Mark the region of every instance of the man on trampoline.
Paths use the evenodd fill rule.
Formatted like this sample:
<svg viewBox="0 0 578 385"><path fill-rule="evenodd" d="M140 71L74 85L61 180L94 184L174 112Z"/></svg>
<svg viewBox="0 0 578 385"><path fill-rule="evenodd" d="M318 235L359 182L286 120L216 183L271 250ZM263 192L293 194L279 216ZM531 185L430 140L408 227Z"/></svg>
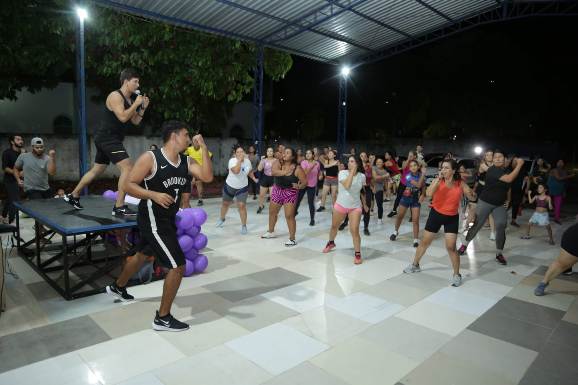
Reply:
<svg viewBox="0 0 578 385"><path fill-rule="evenodd" d="M101 125L96 131L94 139L96 150L95 163L91 170L84 175L71 193L64 196L64 200L78 210L84 209L79 200L81 191L91 183L95 178L103 173L110 162L114 163L121 172L118 183L118 193L115 205L111 214L120 217L137 215L134 211L129 209L124 203L125 195L124 185L131 170L132 166L129 156L123 144L125 134L131 125L139 125L149 104L149 98L141 95L137 92L139 85L139 76L134 69L124 69L120 75L121 88L112 92L107 97L104 110L104 118ZM132 99L136 93L136 98Z"/></svg>
<svg viewBox="0 0 578 385"><path fill-rule="evenodd" d="M185 258L177 239L177 231L175 221L181 202L181 195L185 187L190 181L189 175L206 183L211 182L213 178L211 161L208 150L201 135L194 136L193 140L197 142L203 150L203 163L199 164L182 153L189 146L190 140L187 124L177 121L164 122L162 130L163 145L161 149L146 152L139 158L128 176L124 187L129 194L140 199L137 221L140 234L140 242L134 247L135 254L128 258L118 279L111 285L106 287L107 293L115 296L122 301L129 301L135 299L126 290L127 282L140 268L148 256L154 256L165 266L170 269L165 278L160 306L152 325L154 330L163 331L181 331L189 329L189 325L174 318L170 313L171 306L180 285L185 266Z"/></svg>

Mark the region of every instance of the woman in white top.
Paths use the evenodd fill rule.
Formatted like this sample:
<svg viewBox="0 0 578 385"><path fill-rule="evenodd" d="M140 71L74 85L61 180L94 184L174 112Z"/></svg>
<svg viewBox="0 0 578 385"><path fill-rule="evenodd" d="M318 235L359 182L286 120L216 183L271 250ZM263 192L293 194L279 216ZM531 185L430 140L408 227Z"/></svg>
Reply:
<svg viewBox="0 0 578 385"><path fill-rule="evenodd" d="M366 184L366 179L363 170L361 161L353 156L348 157L347 169L340 171L338 175L339 187L339 192L333 209L332 224L329 236L329 240L323 251L325 254L336 247L334 240L337 234L339 226L347 216L349 220L349 227L353 240L355 254L354 263L358 264L362 263L360 251L361 247L361 239L359 231L359 227L362 215L362 210L368 210L365 200L365 195L362 191Z"/></svg>
<svg viewBox="0 0 578 385"><path fill-rule="evenodd" d="M223 227L228 209L234 199L237 203L241 222L241 234L247 234L247 228L246 226L247 218L246 202L248 193L248 177L257 182L252 170L251 162L246 155L243 148L239 145L235 145L234 150L234 157L229 160L228 167L229 172L223 187L222 203L220 217L216 225L218 227Z"/></svg>

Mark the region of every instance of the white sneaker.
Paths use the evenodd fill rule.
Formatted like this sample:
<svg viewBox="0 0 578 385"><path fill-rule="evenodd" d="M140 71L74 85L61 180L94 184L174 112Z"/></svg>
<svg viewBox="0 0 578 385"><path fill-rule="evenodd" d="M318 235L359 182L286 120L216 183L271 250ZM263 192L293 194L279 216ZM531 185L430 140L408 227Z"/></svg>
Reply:
<svg viewBox="0 0 578 385"><path fill-rule="evenodd" d="M495 241L496 237L495 233L493 232L491 232L489 238L490 241Z"/></svg>
<svg viewBox="0 0 578 385"><path fill-rule="evenodd" d="M383 225L383 219L379 219L378 222L378 224Z"/></svg>
<svg viewBox="0 0 578 385"><path fill-rule="evenodd" d="M411 264L405 268L404 268L403 272L408 274L413 273L421 272L421 269L419 265L415 266L417 265Z"/></svg>
<svg viewBox="0 0 578 385"><path fill-rule="evenodd" d="M287 247L289 247L296 246L297 244L295 240L291 240L291 239L287 241L283 244Z"/></svg>
<svg viewBox="0 0 578 385"><path fill-rule="evenodd" d="M261 238L266 239L276 238L278 236L273 232L268 232L268 231L262 235L261 234Z"/></svg>
<svg viewBox="0 0 578 385"><path fill-rule="evenodd" d="M459 287L460 286L462 282L462 278L461 274L455 274L457 275L453 275L452 279L450 280L451 284L451 286L455 287Z"/></svg>

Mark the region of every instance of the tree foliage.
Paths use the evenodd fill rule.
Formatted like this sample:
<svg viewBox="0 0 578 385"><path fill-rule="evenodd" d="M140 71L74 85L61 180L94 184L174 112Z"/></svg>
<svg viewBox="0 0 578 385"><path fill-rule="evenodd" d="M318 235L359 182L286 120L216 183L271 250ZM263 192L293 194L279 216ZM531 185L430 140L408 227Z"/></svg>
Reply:
<svg viewBox="0 0 578 385"><path fill-rule="evenodd" d="M154 124L166 119L180 119L215 131L219 130L231 105L252 91L257 48L252 44L148 20L102 8L92 8L85 26L87 85L99 89L101 99L119 86L118 77L122 68L135 67L140 74L142 91L152 98L149 113ZM53 87L64 78L72 80L75 69L75 15L71 13L70 2L63 0L5 0L0 12L0 46L7 55L0 55L0 98L15 99L17 90L26 89L33 92L43 87ZM286 53L265 49L264 73L274 80L282 79L292 66L292 58ZM215 119L214 113L222 113L223 120ZM213 124L217 127L206 127Z"/></svg>

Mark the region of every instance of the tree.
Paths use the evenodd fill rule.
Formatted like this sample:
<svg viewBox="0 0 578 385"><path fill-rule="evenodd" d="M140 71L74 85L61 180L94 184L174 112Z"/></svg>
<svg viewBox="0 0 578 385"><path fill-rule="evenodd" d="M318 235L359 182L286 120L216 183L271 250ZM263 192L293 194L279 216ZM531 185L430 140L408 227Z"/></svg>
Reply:
<svg viewBox="0 0 578 385"><path fill-rule="evenodd" d="M230 105L239 101L252 90L254 82L252 72L256 60L256 47L252 44L189 30L116 12L106 8L92 8L85 26L87 85L98 89L101 93L96 97L102 101L110 91L118 87L118 75L123 68L134 67L141 73L142 90L151 98L149 118L155 125L166 119L179 119L189 122L223 122L211 116L216 111L230 112ZM1 79L0 84L0 98L15 99L17 91L26 88L33 92L43 87L53 87L64 78L71 80L74 69L75 17L70 11L69 2L64 0L10 0L1 9L0 45L10 54L0 56ZM289 54L266 49L264 67L266 75L275 80L281 79L291 67L292 60ZM210 131L219 131L221 127L208 127Z"/></svg>

